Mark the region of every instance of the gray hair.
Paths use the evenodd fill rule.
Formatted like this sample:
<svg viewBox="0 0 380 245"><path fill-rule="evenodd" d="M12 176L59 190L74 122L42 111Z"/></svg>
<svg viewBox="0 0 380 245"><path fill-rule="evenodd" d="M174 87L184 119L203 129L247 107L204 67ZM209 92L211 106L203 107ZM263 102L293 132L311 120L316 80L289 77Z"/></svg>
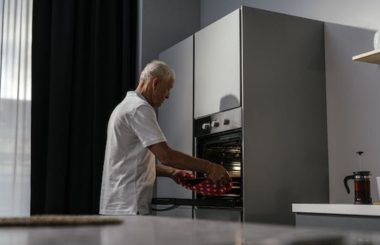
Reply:
<svg viewBox="0 0 380 245"><path fill-rule="evenodd" d="M175 79L175 74L174 72L165 62L157 60L153 60L153 61L146 65L146 66L141 73L140 78L140 82L148 82L152 80L153 78L157 77L166 81L170 79L171 78Z"/></svg>

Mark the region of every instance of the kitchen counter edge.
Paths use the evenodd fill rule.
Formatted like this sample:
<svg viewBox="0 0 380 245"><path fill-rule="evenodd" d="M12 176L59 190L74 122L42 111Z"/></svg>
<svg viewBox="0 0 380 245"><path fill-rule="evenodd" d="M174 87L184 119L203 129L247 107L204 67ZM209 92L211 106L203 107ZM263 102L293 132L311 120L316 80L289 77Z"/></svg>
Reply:
<svg viewBox="0 0 380 245"><path fill-rule="evenodd" d="M294 203L292 206L292 211L295 213L310 213L325 214L348 215L374 216L380 216L380 205L370 205L348 204L305 204Z"/></svg>

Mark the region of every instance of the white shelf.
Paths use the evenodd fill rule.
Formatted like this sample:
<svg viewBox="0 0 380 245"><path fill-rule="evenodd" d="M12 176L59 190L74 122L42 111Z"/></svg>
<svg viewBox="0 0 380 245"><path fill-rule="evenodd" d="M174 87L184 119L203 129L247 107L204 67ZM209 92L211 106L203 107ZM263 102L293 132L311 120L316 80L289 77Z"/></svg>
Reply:
<svg viewBox="0 0 380 245"><path fill-rule="evenodd" d="M376 49L376 50L371 51L358 55L357 55L352 58L355 61L360 61L369 63L380 64L380 49Z"/></svg>

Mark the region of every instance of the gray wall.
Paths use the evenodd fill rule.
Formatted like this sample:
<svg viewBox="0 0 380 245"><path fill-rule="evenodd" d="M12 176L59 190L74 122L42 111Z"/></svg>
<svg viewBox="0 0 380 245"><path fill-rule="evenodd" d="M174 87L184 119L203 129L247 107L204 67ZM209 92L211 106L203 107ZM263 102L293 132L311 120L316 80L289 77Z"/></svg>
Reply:
<svg viewBox="0 0 380 245"><path fill-rule="evenodd" d="M200 0L138 0L139 8L138 48L138 75L142 68L153 59L158 59L159 53L188 37L200 29Z"/></svg>
<svg viewBox="0 0 380 245"><path fill-rule="evenodd" d="M353 56L373 49L372 39L374 35L374 31L333 24L325 23L326 76L328 133L329 157L330 187L330 203L352 203L354 199L353 189L353 181L348 182L352 193L348 195L343 185L343 178L354 171L367 170L372 171L372 197L374 201L379 201L378 190L375 177L380 175L380 153L379 149L380 145L380 66L374 64L352 61ZM355 153L359 150L365 151L361 158L361 167L359 156Z"/></svg>

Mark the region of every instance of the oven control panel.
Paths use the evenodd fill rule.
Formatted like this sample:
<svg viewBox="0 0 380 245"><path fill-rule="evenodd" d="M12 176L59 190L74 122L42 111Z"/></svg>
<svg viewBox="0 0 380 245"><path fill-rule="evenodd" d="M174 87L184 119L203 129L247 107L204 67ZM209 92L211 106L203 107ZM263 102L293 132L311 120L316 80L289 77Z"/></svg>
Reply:
<svg viewBox="0 0 380 245"><path fill-rule="evenodd" d="M221 112L220 112L201 118L194 120L194 136L197 137L204 136L210 134L222 132L230 130L237 129L241 128L242 123L242 116L241 107L230 110Z"/></svg>
<svg viewBox="0 0 380 245"><path fill-rule="evenodd" d="M216 128L214 127L219 127L219 121L217 120L215 120L211 122L211 127Z"/></svg>

